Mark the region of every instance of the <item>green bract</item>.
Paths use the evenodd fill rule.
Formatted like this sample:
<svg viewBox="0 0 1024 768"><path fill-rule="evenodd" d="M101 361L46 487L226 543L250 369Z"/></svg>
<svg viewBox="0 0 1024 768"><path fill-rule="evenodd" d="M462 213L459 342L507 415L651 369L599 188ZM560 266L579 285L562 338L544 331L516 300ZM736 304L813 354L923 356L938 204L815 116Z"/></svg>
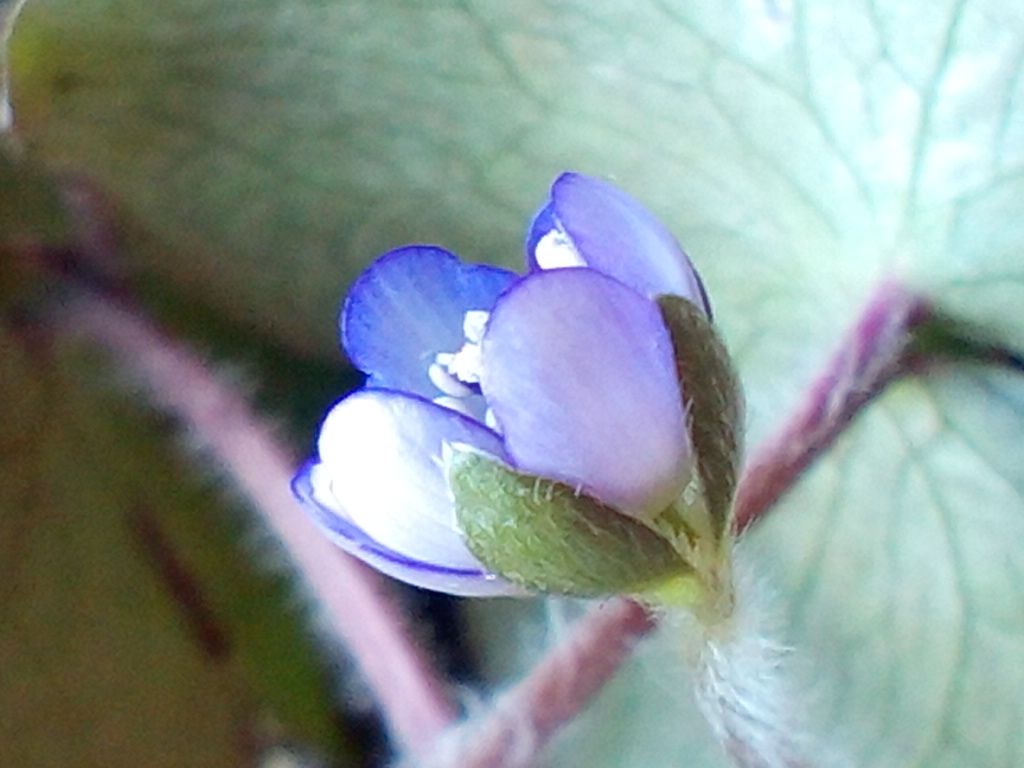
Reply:
<svg viewBox="0 0 1024 768"><path fill-rule="evenodd" d="M700 490L710 525L709 533L714 538L723 538L731 524L731 507L736 485L742 449L742 397L738 379L724 345L705 314L690 302L676 296L660 296L658 302L675 350L681 387L685 395L688 418L688 426L700 482Z"/></svg>
<svg viewBox="0 0 1024 768"><path fill-rule="evenodd" d="M669 543L642 524L563 483L516 472L496 460L476 452L453 448L449 462L449 483L456 502L457 519L469 548L490 570L530 590L579 596L593 596L640 591L692 570Z"/></svg>

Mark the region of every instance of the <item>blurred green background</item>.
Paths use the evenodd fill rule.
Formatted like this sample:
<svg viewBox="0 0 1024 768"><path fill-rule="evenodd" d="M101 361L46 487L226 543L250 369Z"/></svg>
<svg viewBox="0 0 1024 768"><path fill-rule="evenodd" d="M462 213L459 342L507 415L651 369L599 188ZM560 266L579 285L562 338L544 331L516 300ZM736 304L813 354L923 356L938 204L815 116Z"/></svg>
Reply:
<svg viewBox="0 0 1024 768"><path fill-rule="evenodd" d="M303 743L338 765L365 765L383 754L365 721L366 699L340 651L308 632L308 609L268 539L193 442L135 398L129 381L88 349L35 332L61 287L22 258L28 244L104 239L67 215L58 198L100 213L117 248L84 253L88 268L116 282L247 389L285 437L305 449L326 404L358 382L337 351L335 317L348 282L379 252L407 242L440 242L469 259L518 266L524 227L559 170L574 169L612 178L666 220L699 266L746 385L750 446L780 423L879 280L901 280L1009 347L1024 348L1024 12L1018 2L605 1L191 0L28 0L12 31L9 54L14 125L0 156L0 669L0 764L33 766L252 765L271 742ZM964 366L900 384L875 403L744 546L743 556L776 592L781 635L797 648L799 690L811 713L809 729L860 766L1016 766L1024 764L1024 500L1024 386L1009 373ZM723 763L693 708L670 627L641 652L550 756L558 766L719 766ZM561 631L576 605L538 601L459 602L455 645L490 685L510 681ZM189 574L191 593L220 629L221 642L202 639L166 575L168 558Z"/></svg>

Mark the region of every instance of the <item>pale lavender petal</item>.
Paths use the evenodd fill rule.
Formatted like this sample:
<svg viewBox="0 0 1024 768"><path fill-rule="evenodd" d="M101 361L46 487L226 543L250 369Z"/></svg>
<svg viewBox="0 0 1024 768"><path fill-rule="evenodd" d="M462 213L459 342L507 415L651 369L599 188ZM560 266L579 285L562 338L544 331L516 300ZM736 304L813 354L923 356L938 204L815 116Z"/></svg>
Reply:
<svg viewBox="0 0 1024 768"><path fill-rule="evenodd" d="M639 516L660 512L677 497L690 474L690 452L672 344L655 303L615 280L590 269L560 269L534 273L504 294L493 310L483 344L483 392L504 435L507 451L517 468L577 485L622 511Z"/></svg>
<svg viewBox="0 0 1024 768"><path fill-rule="evenodd" d="M412 565L453 578L487 576L483 567L466 547L458 528L442 464L442 446L446 443L465 443L504 460L505 454L499 437L474 421L417 397L386 390L361 390L335 405L325 419L318 441L319 458L307 476L319 512L329 511L331 523L322 522L341 540L350 541L349 551L405 567Z"/></svg>
<svg viewBox="0 0 1024 768"><path fill-rule="evenodd" d="M550 202L536 215L527 238L527 256L531 269L576 265L587 266L615 278L646 295L674 294L688 299L702 308L711 318L711 308L699 277L688 257L668 229L638 201L608 182L576 173L564 173L553 183Z"/></svg>
<svg viewBox="0 0 1024 768"><path fill-rule="evenodd" d="M460 596L484 597L495 596L522 596L523 590L479 567L474 569L450 568L428 562L411 559L379 543L351 522L337 504L331 492L331 483L323 465L316 461L309 461L298 473L292 483L293 492L313 518L340 548L363 561L382 573L417 587Z"/></svg>
<svg viewBox="0 0 1024 768"><path fill-rule="evenodd" d="M463 320L467 310L489 310L497 298L516 278L512 272L484 265L466 265L446 250L434 246L414 245L394 250L380 257L354 283L344 305L340 319L342 343L353 364L370 376L369 385L401 390L432 398L442 394L430 380L428 371L436 353L458 351L464 343Z"/></svg>

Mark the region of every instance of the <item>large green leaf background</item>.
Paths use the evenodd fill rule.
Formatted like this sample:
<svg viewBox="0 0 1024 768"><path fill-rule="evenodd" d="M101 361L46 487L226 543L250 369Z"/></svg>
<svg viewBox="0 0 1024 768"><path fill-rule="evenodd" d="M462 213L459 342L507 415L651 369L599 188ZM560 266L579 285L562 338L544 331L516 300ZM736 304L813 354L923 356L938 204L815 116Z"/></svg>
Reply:
<svg viewBox="0 0 1024 768"><path fill-rule="evenodd" d="M335 306L347 282L379 251L409 241L440 241L471 259L517 264L524 224L558 170L571 168L613 177L670 223L701 269L746 385L751 445L780 423L879 280L902 280L1011 347L1024 347L1024 13L1014 2L636 2L413 2L30 0L15 30L11 57L17 129L31 159L90 178L113 200L125 236L124 263L144 292L158 286L161 313L180 319L186 307L203 306L212 326L240 327L306 360L333 359ZM1009 373L950 367L894 387L864 415L751 539L744 554L776 586L784 636L795 645L813 730L864 766L1012 766L1024 763L1024 501L1024 386ZM647 647L559 746L558 765L644 766L721 765L689 700L670 630ZM499 677L535 658L545 614L536 603L472 605L478 651Z"/></svg>

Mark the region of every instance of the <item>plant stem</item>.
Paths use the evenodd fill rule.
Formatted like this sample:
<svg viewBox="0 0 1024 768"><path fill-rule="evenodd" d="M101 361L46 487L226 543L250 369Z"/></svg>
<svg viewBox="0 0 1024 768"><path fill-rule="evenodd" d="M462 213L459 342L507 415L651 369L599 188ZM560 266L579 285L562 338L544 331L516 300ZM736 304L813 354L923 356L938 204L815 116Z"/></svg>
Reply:
<svg viewBox="0 0 1024 768"><path fill-rule="evenodd" d="M931 317L929 305L924 299L895 284L887 283L880 286L821 374L811 386L801 406L776 434L760 446L742 474L735 503L735 529L741 534L781 498L811 465L835 440L863 408L897 378L908 371L915 330Z"/></svg>
<svg viewBox="0 0 1024 768"><path fill-rule="evenodd" d="M644 607L627 598L614 598L596 607L575 624L569 637L549 651L543 660L518 684L495 701L491 711L482 721L469 723L428 765L464 768L525 768L535 762L540 751L563 725L573 719L593 698L629 655L637 641L655 626L655 619Z"/></svg>
<svg viewBox="0 0 1024 768"><path fill-rule="evenodd" d="M154 406L176 417L187 431L205 447L248 498L277 537L316 598L333 630L346 644L371 687L399 744L415 755L425 755L456 716L445 687L409 638L376 573L339 551L298 506L289 489L295 463L268 426L255 413L242 393L214 374L201 356L181 341L171 339L139 311L104 294L82 290L57 317L58 329L67 335L83 337L109 351L123 369L140 383Z"/></svg>

